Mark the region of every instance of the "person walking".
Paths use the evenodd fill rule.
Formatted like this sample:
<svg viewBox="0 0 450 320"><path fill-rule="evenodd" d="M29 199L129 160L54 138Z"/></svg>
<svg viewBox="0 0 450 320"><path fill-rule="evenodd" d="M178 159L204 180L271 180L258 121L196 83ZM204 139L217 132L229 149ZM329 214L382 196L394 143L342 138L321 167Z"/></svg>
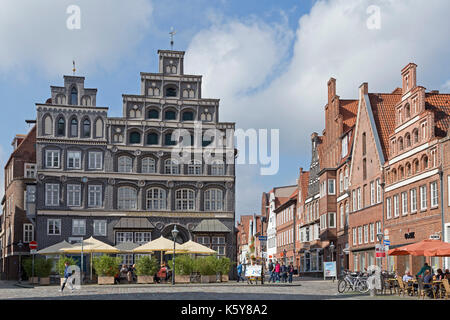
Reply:
<svg viewBox="0 0 450 320"><path fill-rule="evenodd" d="M287 283L287 268L283 261L282 263L281 268L281 273L282 281L283 283Z"/></svg>
<svg viewBox="0 0 450 320"><path fill-rule="evenodd" d="M275 283L275 276L274 269L274 265L271 259L270 258L268 267L269 275L269 279L268 283L272 282Z"/></svg>
<svg viewBox="0 0 450 320"><path fill-rule="evenodd" d="M240 281L244 282L244 278L242 277L243 267L242 263L238 263L240 264L237 267L237 273L238 279L237 277L237 282L241 282Z"/></svg>
<svg viewBox="0 0 450 320"><path fill-rule="evenodd" d="M426 273L427 269L431 274L431 267L427 264L429 263L424 263L424 265L421 269L416 275L418 277L424 277Z"/></svg>
<svg viewBox="0 0 450 320"><path fill-rule="evenodd" d="M64 281L60 290L61 294L62 293L67 283L71 287L71 291L73 294L73 280L72 276L75 271L73 271L73 273L70 273L69 268L69 262L66 261L65 263L64 276Z"/></svg>
<svg viewBox="0 0 450 320"><path fill-rule="evenodd" d="M292 283L293 281L294 267L292 262L291 262L288 268L288 279L289 283Z"/></svg>
<svg viewBox="0 0 450 320"><path fill-rule="evenodd" d="M275 269L276 281L278 284L280 281L280 275L281 267L279 262L277 261L275 265Z"/></svg>

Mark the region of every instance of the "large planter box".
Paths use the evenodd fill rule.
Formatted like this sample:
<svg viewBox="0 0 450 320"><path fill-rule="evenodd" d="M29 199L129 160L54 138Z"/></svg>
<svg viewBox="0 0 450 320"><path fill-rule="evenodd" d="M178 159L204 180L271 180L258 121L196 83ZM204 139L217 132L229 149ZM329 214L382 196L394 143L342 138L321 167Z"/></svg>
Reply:
<svg viewBox="0 0 450 320"><path fill-rule="evenodd" d="M114 277L112 276L98 276L98 284L101 285L114 285Z"/></svg>
<svg viewBox="0 0 450 320"><path fill-rule="evenodd" d="M225 275L221 275L221 282L229 282L229 275L227 274Z"/></svg>
<svg viewBox="0 0 450 320"><path fill-rule="evenodd" d="M137 276L137 283L140 284L150 284L154 283L154 277L152 276Z"/></svg>
<svg viewBox="0 0 450 320"><path fill-rule="evenodd" d="M201 283L215 283L217 280L217 276L215 275L201 275Z"/></svg>
<svg viewBox="0 0 450 320"><path fill-rule="evenodd" d="M33 277L29 277L29 280L28 280L30 284L39 284L39 279L38 277L34 277L33 279Z"/></svg>
<svg viewBox="0 0 450 320"><path fill-rule="evenodd" d="M183 284L190 283L191 277L190 275L176 275L175 278L175 283L179 283Z"/></svg>
<svg viewBox="0 0 450 320"><path fill-rule="evenodd" d="M50 285L50 277L43 277L45 278L40 278L39 280L39 284L42 285Z"/></svg>

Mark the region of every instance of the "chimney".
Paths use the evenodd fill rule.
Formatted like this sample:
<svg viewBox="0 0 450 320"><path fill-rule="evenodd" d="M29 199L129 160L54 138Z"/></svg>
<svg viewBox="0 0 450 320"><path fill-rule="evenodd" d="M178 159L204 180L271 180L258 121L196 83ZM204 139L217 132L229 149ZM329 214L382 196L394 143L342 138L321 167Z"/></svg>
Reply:
<svg viewBox="0 0 450 320"><path fill-rule="evenodd" d="M330 104L333 99L336 95L336 79L332 78L331 77L327 84L328 86L328 103Z"/></svg>
<svg viewBox="0 0 450 320"><path fill-rule="evenodd" d="M366 81L365 83L361 84L359 88L359 97L360 99L364 96L368 94L368 84Z"/></svg>

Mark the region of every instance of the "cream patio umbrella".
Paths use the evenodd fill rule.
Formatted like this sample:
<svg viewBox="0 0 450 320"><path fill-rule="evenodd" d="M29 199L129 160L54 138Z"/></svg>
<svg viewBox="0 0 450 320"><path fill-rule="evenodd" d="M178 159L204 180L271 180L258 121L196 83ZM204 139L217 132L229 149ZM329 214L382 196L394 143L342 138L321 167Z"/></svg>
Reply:
<svg viewBox="0 0 450 320"><path fill-rule="evenodd" d="M157 251L161 252L161 265L162 263L163 252L173 251L173 247L174 245L173 241L172 241L161 236L161 237L155 240L148 242L148 243L136 248L132 250L134 254L135 253L148 253ZM175 251L182 253L182 252L186 252L185 250L181 249L181 244L180 246L177 242L175 245Z"/></svg>
<svg viewBox="0 0 450 320"><path fill-rule="evenodd" d="M41 250L37 251L37 254L44 255L56 255L64 253L60 250L63 248L70 248L74 246L64 240L61 242L48 247Z"/></svg>
<svg viewBox="0 0 450 320"><path fill-rule="evenodd" d="M119 253L120 251L116 248L101 241L92 237L91 238L82 241L82 244L77 244L70 247L59 249L65 253L82 253L80 254L86 253L90 253L91 258L90 262L90 270L91 272L90 277L92 281L92 259L93 253Z"/></svg>
<svg viewBox="0 0 450 320"><path fill-rule="evenodd" d="M190 240L180 246L181 251L185 251L185 253L192 254L199 254L212 255L217 253L217 252L207 247L196 242ZM166 252L167 253L173 253L173 249Z"/></svg>

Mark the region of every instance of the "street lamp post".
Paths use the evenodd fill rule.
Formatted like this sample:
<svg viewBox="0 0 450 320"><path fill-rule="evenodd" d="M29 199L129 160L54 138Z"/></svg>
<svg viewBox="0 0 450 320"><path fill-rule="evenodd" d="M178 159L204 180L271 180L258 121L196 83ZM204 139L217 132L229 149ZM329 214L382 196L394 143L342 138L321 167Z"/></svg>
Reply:
<svg viewBox="0 0 450 320"><path fill-rule="evenodd" d="M329 248L331 255L331 262L334 262L334 252L335 246L333 242L331 242L330 246L329 244ZM333 283L335 279L333 277ZM337 275L336 276L337 278Z"/></svg>
<svg viewBox="0 0 450 320"><path fill-rule="evenodd" d="M172 266L172 285L175 285L175 253L176 239L179 232L176 227L176 225L175 224L173 231L172 229L173 242L174 242Z"/></svg>
<svg viewBox="0 0 450 320"><path fill-rule="evenodd" d="M19 278L18 282L21 283L22 275L21 263L21 259L23 244L21 240L17 245L19 248L19 272L18 270L19 274Z"/></svg>

